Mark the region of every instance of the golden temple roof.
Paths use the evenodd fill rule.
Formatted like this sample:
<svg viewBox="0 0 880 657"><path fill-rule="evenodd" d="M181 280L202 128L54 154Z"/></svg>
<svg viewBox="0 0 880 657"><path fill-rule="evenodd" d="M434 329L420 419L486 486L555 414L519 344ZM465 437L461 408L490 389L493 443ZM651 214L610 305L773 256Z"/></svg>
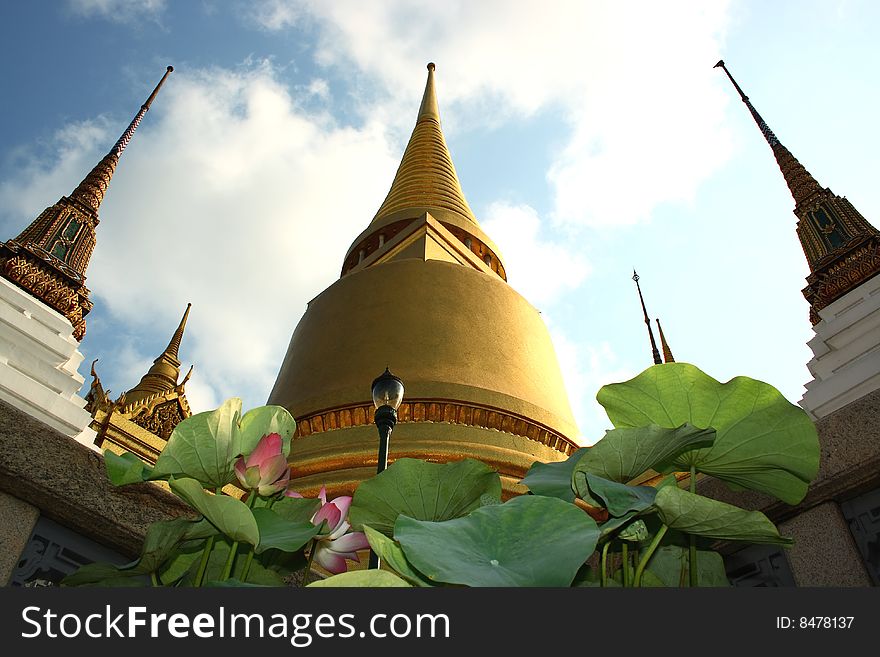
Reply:
<svg viewBox="0 0 880 657"><path fill-rule="evenodd" d="M189 302L178 327L174 333L168 345L161 355L155 359L154 363L138 384L133 388L125 393L125 404L130 406L150 396L171 391L176 387L180 372L180 363L178 352L191 306Z"/></svg>
<svg viewBox="0 0 880 657"><path fill-rule="evenodd" d="M434 79L435 64L429 62L427 81L415 126L388 194L371 223L376 224L384 217L403 210L416 209L440 209L454 212L477 225L477 221L465 198L441 129Z"/></svg>

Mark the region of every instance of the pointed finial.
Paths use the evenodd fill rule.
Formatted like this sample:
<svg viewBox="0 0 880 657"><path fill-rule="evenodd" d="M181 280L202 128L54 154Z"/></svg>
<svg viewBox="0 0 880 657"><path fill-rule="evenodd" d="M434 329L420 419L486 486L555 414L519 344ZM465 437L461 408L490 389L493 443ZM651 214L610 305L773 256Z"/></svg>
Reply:
<svg viewBox="0 0 880 657"><path fill-rule="evenodd" d="M194 366L195 365L191 365L187 373L182 381L178 384L178 388L183 388L186 384L190 378L193 372Z"/></svg>
<svg viewBox="0 0 880 657"><path fill-rule="evenodd" d="M775 147L779 143L778 139L751 103L748 97L733 77L722 59L712 68L722 68L740 96L741 100L745 103L765 138L771 147Z"/></svg>
<svg viewBox="0 0 880 657"><path fill-rule="evenodd" d="M675 362L671 350L667 344L659 318L655 319L658 329L661 342L661 347L663 354L663 358L665 363Z"/></svg>
<svg viewBox="0 0 880 657"><path fill-rule="evenodd" d="M174 70L173 66L168 65L166 69L166 73L165 73L148 98L142 107L149 109L153 101L170 73Z"/></svg>
<svg viewBox="0 0 880 657"><path fill-rule="evenodd" d="M185 312L177 329L173 335L165 352L167 354L174 357L174 359L179 359L178 353L188 317L192 304L188 302Z"/></svg>
<svg viewBox="0 0 880 657"><path fill-rule="evenodd" d="M752 104L747 96L735 80L722 59L714 66L722 68L729 79L734 86L772 150L797 207L817 193L822 191L822 187L779 140Z"/></svg>
<svg viewBox="0 0 880 657"><path fill-rule="evenodd" d="M419 111L417 122L427 119L433 119L440 123L440 117L434 82L434 72L436 68L434 62L427 64L428 76L425 89Z"/></svg>
<svg viewBox="0 0 880 657"><path fill-rule="evenodd" d="M173 67L168 66L164 75L128 126L111 149L71 194L69 198L77 200L96 215L109 185L119 159L121 155L131 140L134 133L168 76L173 71Z"/></svg>
<svg viewBox="0 0 880 657"><path fill-rule="evenodd" d="M657 348L643 297L640 288L639 283L640 277L634 269L632 279L636 283L639 296L644 315L644 320L648 331L651 347L653 360L654 364L662 364L659 352Z"/></svg>

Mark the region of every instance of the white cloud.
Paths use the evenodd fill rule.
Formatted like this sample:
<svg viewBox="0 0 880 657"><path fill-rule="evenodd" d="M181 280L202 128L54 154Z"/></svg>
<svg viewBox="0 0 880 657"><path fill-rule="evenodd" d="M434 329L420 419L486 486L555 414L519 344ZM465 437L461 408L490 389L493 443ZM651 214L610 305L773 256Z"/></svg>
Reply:
<svg viewBox="0 0 880 657"><path fill-rule="evenodd" d="M527 116L542 110L553 114L568 126L569 134L547 175L555 196L554 216L560 221L593 226L627 225L646 220L658 204L691 200L698 186L729 157L732 144L721 115L730 95L711 66L718 60L728 13L726 2L708 3L695 1L614 3L573 0L552 3L498 0L433 3L393 0L365 3L359 1L273 0L255 5L255 14L266 28L279 29L300 23L306 15L319 25L317 58L323 65L354 67L386 88L391 98L382 114L390 122L409 117L423 76L421 64L437 61L443 115L458 127L476 121L492 125L510 115Z"/></svg>
<svg viewBox="0 0 880 657"><path fill-rule="evenodd" d="M590 272L590 266L582 254L550 238L553 233L547 230L547 222L541 219L533 208L527 205L514 205L504 202L495 202L490 205L481 224L483 228L498 245L505 263L508 282L529 301L534 305L540 307L553 302L561 295L578 287Z"/></svg>
<svg viewBox="0 0 880 657"><path fill-rule="evenodd" d="M114 22L127 23L145 19L158 20L166 8L167 0L68 0L68 5L74 13L88 17L97 16Z"/></svg>
<svg viewBox="0 0 880 657"><path fill-rule="evenodd" d="M265 29L275 31L296 25L302 16L302 11L297 7L298 3L285 0L259 0L259 2L247 2L244 10L250 12L249 18Z"/></svg>

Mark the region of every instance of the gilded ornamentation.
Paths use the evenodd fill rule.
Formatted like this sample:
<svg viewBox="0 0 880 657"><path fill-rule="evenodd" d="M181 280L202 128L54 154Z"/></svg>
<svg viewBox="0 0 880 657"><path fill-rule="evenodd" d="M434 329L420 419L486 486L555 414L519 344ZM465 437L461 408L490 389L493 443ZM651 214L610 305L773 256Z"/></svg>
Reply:
<svg viewBox="0 0 880 657"><path fill-rule="evenodd" d="M811 323L815 324L821 321L818 312L837 299L867 280L880 273L880 237L872 236L865 240L861 240L859 246L847 249L845 254L835 259L827 265L810 274L807 278L808 285L802 290L811 307L810 314Z"/></svg>
<svg viewBox="0 0 880 657"><path fill-rule="evenodd" d="M45 261L34 258L30 252L23 249L10 253L9 243L0 244L0 272L6 279L22 288L66 317L73 326L73 335L75 339L82 340L86 329L85 315L93 305L88 299L89 291L83 284L77 285L73 284L55 268Z"/></svg>
<svg viewBox="0 0 880 657"><path fill-rule="evenodd" d="M92 362L91 369L91 373L93 380L89 391L85 397L86 403L85 410L94 416L97 409L106 407L110 405L109 391L105 391L99 378L95 370L95 365L98 360L96 359Z"/></svg>
<svg viewBox="0 0 880 657"><path fill-rule="evenodd" d="M132 418L132 421L142 427L166 441L169 439L173 430L184 418L184 417L177 399L175 399L156 406L150 414L144 413Z"/></svg>
<svg viewBox="0 0 880 657"><path fill-rule="evenodd" d="M546 445L568 456L579 447L574 442L543 425L505 410L470 403L451 400L405 400L398 410L398 422L432 422L464 425L496 430L524 437ZM357 426L372 425L374 410L373 404L357 404L323 411L298 419L294 439L318 433Z"/></svg>

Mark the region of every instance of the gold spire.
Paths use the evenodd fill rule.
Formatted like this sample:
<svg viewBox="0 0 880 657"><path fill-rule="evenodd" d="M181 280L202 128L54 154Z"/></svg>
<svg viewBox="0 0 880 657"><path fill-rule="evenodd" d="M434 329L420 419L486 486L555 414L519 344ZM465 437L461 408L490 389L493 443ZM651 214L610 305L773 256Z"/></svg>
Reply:
<svg viewBox="0 0 880 657"><path fill-rule="evenodd" d="M666 341L661 324L659 318L654 321L656 321L658 328L660 338L661 342L661 347L663 355L664 362L667 363L675 362L671 351Z"/></svg>
<svg viewBox="0 0 880 657"><path fill-rule="evenodd" d="M427 81L416 124L388 194L374 218L372 223L401 210L437 208L454 212L476 224L476 219L465 198L441 129L434 80L435 65L429 62Z"/></svg>
<svg viewBox="0 0 880 657"><path fill-rule="evenodd" d="M178 327L172 337L164 353L174 358L175 360L179 358L178 354L185 327L192 304L188 303L184 314Z"/></svg>
<svg viewBox="0 0 880 657"><path fill-rule="evenodd" d="M822 187L779 141L734 79L722 59L715 66L723 69L741 97L771 148L795 202L794 214L798 217L797 233L811 272L807 279L807 285L802 291L810 306L810 318L813 325L820 321L819 311L880 272L880 231L870 224L846 198L835 195L830 189Z"/></svg>
<svg viewBox="0 0 880 657"><path fill-rule="evenodd" d="M85 273L96 242L95 229L99 222L98 211L120 157L146 112L173 68L168 66L164 75L126 129L108 153L92 170L68 197L63 197L54 205L47 208L16 238L0 244L0 274L66 317L74 327L73 336L81 341L85 333L85 317L92 307L88 290L85 286Z"/></svg>
<svg viewBox="0 0 880 657"><path fill-rule="evenodd" d="M179 325L166 348L160 356L155 359L154 363L138 384L126 393L126 405L130 406L152 395L169 392L178 386L177 382L180 375L180 363L178 352L191 306L189 302Z"/></svg>

